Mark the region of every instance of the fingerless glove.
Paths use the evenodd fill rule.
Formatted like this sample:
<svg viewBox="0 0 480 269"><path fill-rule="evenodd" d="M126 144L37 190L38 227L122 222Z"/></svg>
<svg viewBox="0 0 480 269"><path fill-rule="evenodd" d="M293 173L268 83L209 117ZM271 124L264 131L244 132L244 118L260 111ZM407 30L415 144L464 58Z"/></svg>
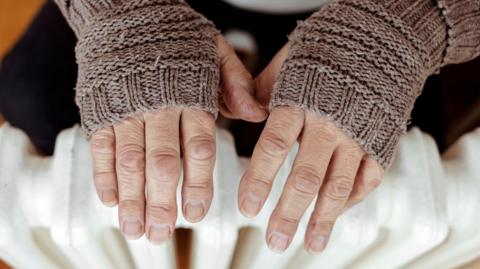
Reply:
<svg viewBox="0 0 480 269"><path fill-rule="evenodd" d="M405 131L415 100L420 93L427 77L436 72L444 65L474 59L480 52L480 0L445 0L438 2L431 0L340 0L328 4L305 21L300 23L295 31L291 34L289 55L282 67L272 94L270 106L297 106L324 116L333 122L356 141L385 168L389 166L400 136Z"/></svg>
<svg viewBox="0 0 480 269"><path fill-rule="evenodd" d="M79 69L76 87L76 102L80 109L82 127L88 135L103 127L140 113L168 106L195 108L217 114L217 93L219 82L219 61L215 38L217 31L212 23L189 7L183 0L55 0L77 36L76 57Z"/></svg>

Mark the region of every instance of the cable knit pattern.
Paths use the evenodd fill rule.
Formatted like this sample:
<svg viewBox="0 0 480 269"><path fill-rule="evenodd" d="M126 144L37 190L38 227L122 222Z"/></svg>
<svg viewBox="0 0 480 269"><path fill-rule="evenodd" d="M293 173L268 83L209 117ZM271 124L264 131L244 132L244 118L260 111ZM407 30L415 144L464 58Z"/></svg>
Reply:
<svg viewBox="0 0 480 269"><path fill-rule="evenodd" d="M168 106L197 108L217 115L217 94L219 82L219 61L215 38L217 31L212 23L189 7L183 0L56 0L67 20L78 37L76 56L79 67L76 89L76 102L80 109L83 128L88 135L105 126L111 125L125 118L144 112Z"/></svg>
<svg viewBox="0 0 480 269"><path fill-rule="evenodd" d="M364 150L378 161L386 169L390 163L400 136L404 133L415 101L419 94L427 77L440 69L442 65L459 61L464 61L478 55L478 0L444 0L443 4L448 8L442 13L441 5L433 0L338 0L327 5L300 24L290 37L291 46L288 57L282 67L272 94L270 108L278 106L297 106L320 114L332 121L362 146ZM459 23L459 14L473 16L463 24ZM462 6L459 2L472 4L476 3L459 11L454 8ZM471 29L468 34L462 32L466 28ZM451 18L448 14L457 14Z"/></svg>

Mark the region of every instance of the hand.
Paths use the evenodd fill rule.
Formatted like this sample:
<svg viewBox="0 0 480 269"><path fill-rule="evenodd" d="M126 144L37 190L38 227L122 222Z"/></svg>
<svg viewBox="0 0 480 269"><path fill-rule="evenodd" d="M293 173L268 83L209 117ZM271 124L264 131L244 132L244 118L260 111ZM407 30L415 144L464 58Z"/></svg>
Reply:
<svg viewBox="0 0 480 269"><path fill-rule="evenodd" d="M185 108L165 108L128 119L94 133L91 142L94 172L94 182L100 200L107 206L119 205L119 220L122 232L129 239L140 238L144 232L152 243L161 243L170 238L175 226L177 214L176 191L180 174L180 157L183 153L183 171L182 208L186 219L191 222L198 222L206 215L211 203L213 191L212 181L215 158L215 118L206 112ZM233 111L238 118L259 121L266 119L266 113L253 97L253 80L234 52L221 36L218 36L217 41L221 64L221 74L223 83L224 103L223 110Z"/></svg>
<svg viewBox="0 0 480 269"><path fill-rule="evenodd" d="M266 236L269 247L274 251L281 252L287 248L295 234L299 221L313 199L317 197L315 208L310 218L305 237L305 248L311 252L320 252L325 248L336 219L348 208L362 200L380 183L383 176L383 168L363 151L358 144L326 118L300 108L288 107L277 107L272 110L262 134L254 150L251 162L240 183L238 201L241 212L248 217L254 217L259 213L271 189L274 178L293 144L298 140L300 144L299 150L279 201L270 218ZM282 64L287 56L289 47L287 44L275 57L269 65L256 80L257 90L257 98L264 106L268 103L273 84Z"/></svg>

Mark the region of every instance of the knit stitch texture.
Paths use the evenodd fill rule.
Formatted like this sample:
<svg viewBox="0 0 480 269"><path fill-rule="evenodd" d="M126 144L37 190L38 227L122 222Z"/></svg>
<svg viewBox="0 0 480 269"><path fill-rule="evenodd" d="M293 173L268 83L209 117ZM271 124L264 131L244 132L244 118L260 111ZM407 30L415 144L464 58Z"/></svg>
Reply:
<svg viewBox="0 0 480 269"><path fill-rule="evenodd" d="M278 106L295 106L321 114L330 120L362 146L365 151L373 157L385 168L389 166L400 136L404 133L415 101L422 89L426 78L437 71L444 65L473 59L479 54L480 42L480 0L444 0L438 3L433 0L340 0L328 4L305 21L300 23L290 37L291 44L289 54L282 67L272 94L270 108Z"/></svg>
<svg viewBox="0 0 480 269"><path fill-rule="evenodd" d="M400 136L405 130L414 103L427 77L445 65L471 60L480 54L480 0L338 0L327 5L300 24L290 37L291 47L288 58L283 65L271 98L271 107L286 105L301 107L327 117L356 141L385 168L389 165ZM136 114L168 106L197 108L217 114L217 93L219 82L219 61L215 39L217 32L212 23L194 11L182 0L55 0L78 37L76 52L79 71L76 89L76 99L82 118L82 125L87 134Z"/></svg>
<svg viewBox="0 0 480 269"><path fill-rule="evenodd" d="M77 36L76 57L79 68L76 89L76 102L80 109L82 126L88 136L99 129L134 115L168 106L195 108L217 114L217 94L219 83L219 60L215 37L218 32L212 23L191 9L183 0L55 0Z"/></svg>

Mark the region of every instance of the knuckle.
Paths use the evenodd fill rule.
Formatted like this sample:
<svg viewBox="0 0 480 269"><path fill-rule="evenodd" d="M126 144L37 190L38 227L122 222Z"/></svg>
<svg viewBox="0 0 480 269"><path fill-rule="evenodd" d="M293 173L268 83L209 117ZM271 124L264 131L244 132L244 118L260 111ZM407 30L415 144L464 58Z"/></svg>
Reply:
<svg viewBox="0 0 480 269"><path fill-rule="evenodd" d="M213 137L209 135L199 135L192 138L191 139L188 144L190 156L194 159L199 160L209 160L213 158L215 154L215 142Z"/></svg>
<svg viewBox="0 0 480 269"><path fill-rule="evenodd" d="M259 145L264 152L270 156L276 156L283 153L289 149L289 143L282 137L275 132L271 131L266 131L263 136L261 141Z"/></svg>
<svg viewBox="0 0 480 269"><path fill-rule="evenodd" d="M214 117L211 113L204 111L192 109L193 113L190 113L190 117L191 116L193 121L195 122L197 127L203 130L214 130L215 128L215 121Z"/></svg>
<svg viewBox="0 0 480 269"><path fill-rule="evenodd" d="M367 189L372 190L376 188L381 184L382 180L380 178L374 177L372 178L370 178L366 179L365 184L367 188Z"/></svg>
<svg viewBox="0 0 480 269"><path fill-rule="evenodd" d="M162 108L147 112L143 114L144 121L147 123L154 124L157 126L164 126L173 119L179 114L179 108L173 107L165 107L167 108Z"/></svg>
<svg viewBox="0 0 480 269"><path fill-rule="evenodd" d="M221 60L221 67L224 68L228 68L228 69L233 71L238 77L245 79L245 81L251 81L253 80L252 76L243 66L241 61L238 57L235 51L232 46L229 44L224 46L224 48L227 53L223 53L220 60ZM231 89L233 90L234 85L233 84ZM236 91L232 91L233 94Z"/></svg>
<svg viewBox="0 0 480 269"><path fill-rule="evenodd" d="M329 220L319 219L313 219L310 225L312 231L320 232L328 232L332 230L334 225L335 220L333 219Z"/></svg>
<svg viewBox="0 0 480 269"><path fill-rule="evenodd" d="M149 166L152 170L154 179L161 180L168 180L172 177L178 175L180 167L179 152L174 149L165 149L159 150L155 149L155 150L150 151L147 158L147 162Z"/></svg>
<svg viewBox="0 0 480 269"><path fill-rule="evenodd" d="M203 181L195 182L189 182L185 184L185 190L190 193L193 193L197 195L204 196L210 195L213 191L213 185L211 181L212 180L201 180Z"/></svg>
<svg viewBox="0 0 480 269"><path fill-rule="evenodd" d="M333 200L336 201L344 200L348 198L352 189L353 185L353 181L350 177L346 176L333 176L329 178L329 182L327 183L325 192L327 196L328 197Z"/></svg>
<svg viewBox="0 0 480 269"><path fill-rule="evenodd" d="M173 203L153 203L149 202L148 204L147 202L147 210L150 215L156 216L160 216L174 212L176 209L176 205Z"/></svg>
<svg viewBox="0 0 480 269"><path fill-rule="evenodd" d="M144 196L145 192L145 179L141 177L132 176L124 175L119 175L118 186L119 191L120 189L120 196L125 198L123 199L128 199L132 198L135 199L139 199Z"/></svg>
<svg viewBox="0 0 480 269"><path fill-rule="evenodd" d="M122 199L122 197L120 197L119 206L121 208L124 210L142 210L143 213L144 201L138 199Z"/></svg>
<svg viewBox="0 0 480 269"><path fill-rule="evenodd" d="M281 224L282 225L292 227L292 226L294 227L298 225L299 221L299 220L293 217L287 215L281 214L279 215L277 215L278 220Z"/></svg>
<svg viewBox="0 0 480 269"><path fill-rule="evenodd" d="M117 159L119 165L122 170L128 173L136 173L143 172L145 167L144 156L144 150L140 146L134 145L126 146L119 151Z"/></svg>
<svg viewBox="0 0 480 269"><path fill-rule="evenodd" d="M118 183L119 196L120 200L125 200L136 201L139 203L144 203L145 201L145 193L144 182L143 182L136 180L130 179L126 179L128 180L119 180Z"/></svg>
<svg viewBox="0 0 480 269"><path fill-rule="evenodd" d="M328 127L326 128L321 126L317 126L319 127L314 129L316 130L315 132L316 134L314 139L315 139L318 141L334 144L338 143L337 142L338 137L336 131L332 128Z"/></svg>
<svg viewBox="0 0 480 269"><path fill-rule="evenodd" d="M300 193L307 195L312 195L316 193L320 187L320 182L321 184L322 179L319 175L319 173L316 169L311 166L305 165L296 168L293 176L294 180L293 188Z"/></svg>
<svg viewBox="0 0 480 269"><path fill-rule="evenodd" d="M340 151L344 153L342 154L352 160L358 160L358 159L362 160L365 154L365 153L359 144L344 132L342 130L338 130L337 132L336 139Z"/></svg>
<svg viewBox="0 0 480 269"><path fill-rule="evenodd" d="M246 177L246 184L248 185L248 189L257 190L261 190L259 191L263 193L265 192L269 192L272 186L272 181L264 177L258 176L254 176L250 175Z"/></svg>
<svg viewBox="0 0 480 269"><path fill-rule="evenodd" d="M128 119L121 121L118 125L125 127L128 127L125 129L140 131L138 130L142 130L144 126L144 123L143 116L139 116L135 117L129 118Z"/></svg>
<svg viewBox="0 0 480 269"><path fill-rule="evenodd" d="M346 205L347 208L346 209L350 208L360 203L365 197L364 193L361 191L355 191L357 192L353 192L349 198Z"/></svg>
<svg viewBox="0 0 480 269"><path fill-rule="evenodd" d="M338 201L330 200L334 202L327 203L323 205L322 212L322 218L323 218L327 221L334 221L344 210L346 202L345 200L340 201L339 199Z"/></svg>
<svg viewBox="0 0 480 269"><path fill-rule="evenodd" d="M115 159L112 152L112 155L107 158L98 158L99 156L93 158L93 170L95 174L98 173L105 173L110 172L108 173L115 171L115 166L114 168L115 163Z"/></svg>
<svg viewBox="0 0 480 269"><path fill-rule="evenodd" d="M94 172L94 176L93 177L94 181L98 183L103 186L108 186L112 184L115 184L115 173L111 172Z"/></svg>
<svg viewBox="0 0 480 269"><path fill-rule="evenodd" d="M91 149L94 154L99 153L109 154L114 152L114 141L113 136L104 134L105 133L99 133L91 138Z"/></svg>
<svg viewBox="0 0 480 269"><path fill-rule="evenodd" d="M246 113L251 113L255 111L255 109L254 105L250 102L246 100L243 100L239 98L235 99L238 100L237 108L234 108L241 112Z"/></svg>
<svg viewBox="0 0 480 269"><path fill-rule="evenodd" d="M283 117L284 117L289 120L298 120L298 118L303 118L305 114L304 110L300 108L297 107L281 106L273 109L275 110L271 112L273 113L273 112L277 113L281 113Z"/></svg>
<svg viewBox="0 0 480 269"><path fill-rule="evenodd" d="M349 157L352 161L355 160L361 160L363 156L362 155L364 154L362 150L358 144L352 140L353 141L349 141L347 145L345 145L346 149L345 151L345 155Z"/></svg>
<svg viewBox="0 0 480 269"><path fill-rule="evenodd" d="M233 54L232 53L232 47L231 49L230 45L225 45L224 49L225 48L229 53L224 53L226 54L222 55L224 57L221 57L220 62L220 66L223 68L231 64L232 64L233 59L232 58Z"/></svg>

